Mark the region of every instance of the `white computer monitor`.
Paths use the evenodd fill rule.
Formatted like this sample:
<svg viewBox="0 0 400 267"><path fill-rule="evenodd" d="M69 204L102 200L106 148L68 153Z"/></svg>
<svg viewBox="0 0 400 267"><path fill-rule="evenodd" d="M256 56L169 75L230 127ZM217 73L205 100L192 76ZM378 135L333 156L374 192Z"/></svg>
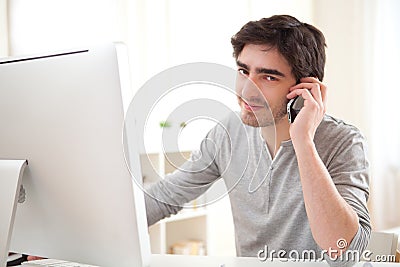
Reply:
<svg viewBox="0 0 400 267"><path fill-rule="evenodd" d="M139 157L135 147L130 147L129 160L134 174L129 173L124 155L123 135L124 129L124 111L122 102L120 77L128 77L121 73L121 61L128 58L118 58L115 45L109 44L94 47L26 57L0 59L0 159L26 159L28 163L21 181L26 192L25 201L17 206L10 247L11 251L108 267L128 267L149 265L150 250L143 194L131 176L141 177Z"/></svg>

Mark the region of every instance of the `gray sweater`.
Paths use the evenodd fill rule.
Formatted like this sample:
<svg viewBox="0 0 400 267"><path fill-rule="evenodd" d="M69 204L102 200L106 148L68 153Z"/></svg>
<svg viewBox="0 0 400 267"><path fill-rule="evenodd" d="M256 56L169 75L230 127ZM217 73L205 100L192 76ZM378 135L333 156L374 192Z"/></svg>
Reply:
<svg viewBox="0 0 400 267"><path fill-rule="evenodd" d="M283 142L273 161L260 133L260 129L245 125L241 122L239 114L234 113L211 130L201 144L200 150L192 153L192 158L178 170L150 188L146 197L146 205L148 224L150 225L171 214L176 214L184 204L196 198L206 191L216 180L222 178L228 188L234 222L237 256L257 257L257 253L267 245L269 250L299 251L314 250L319 257L321 250L313 239L305 208L296 155L291 141ZM316 131L314 140L318 153L328 170L339 193L356 212L359 218L359 229L348 249L363 251L367 245L371 229L369 216L366 203L369 195L369 174L365 140L358 129L332 117L326 115Z"/></svg>

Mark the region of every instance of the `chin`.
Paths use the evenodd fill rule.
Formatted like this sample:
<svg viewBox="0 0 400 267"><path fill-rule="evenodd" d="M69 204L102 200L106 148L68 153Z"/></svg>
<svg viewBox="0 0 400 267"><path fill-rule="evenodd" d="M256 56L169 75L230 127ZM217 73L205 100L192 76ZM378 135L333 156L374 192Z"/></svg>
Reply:
<svg viewBox="0 0 400 267"><path fill-rule="evenodd" d="M263 114L262 116L261 114L257 116L253 112L243 109L241 111L241 119L243 123L249 126L256 127L263 127L274 126L275 124L273 119L269 118L270 116Z"/></svg>

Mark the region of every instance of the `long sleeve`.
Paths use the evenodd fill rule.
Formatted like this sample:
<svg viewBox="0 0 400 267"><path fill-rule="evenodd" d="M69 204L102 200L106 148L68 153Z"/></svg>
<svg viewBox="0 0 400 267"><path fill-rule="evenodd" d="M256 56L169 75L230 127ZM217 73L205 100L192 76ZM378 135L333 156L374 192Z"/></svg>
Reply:
<svg viewBox="0 0 400 267"><path fill-rule="evenodd" d="M206 191L220 176L218 168L215 162L217 148L213 137L215 129L213 129L202 142L199 151L192 152L190 160L186 162L178 169L173 173L168 175L162 180L152 185L145 193L145 199L147 215L148 225L151 225L162 219L178 212L184 204L198 197Z"/></svg>
<svg viewBox="0 0 400 267"><path fill-rule="evenodd" d="M357 233L351 241L348 241L347 248L348 253L356 251L361 255L368 244L370 236L371 230L370 218L367 206L367 202L369 195L369 164L367 160L366 143L364 138L356 128L351 128L347 135L342 137L342 141L336 145L336 153L334 153L328 164L328 170L339 193L343 198L353 209L357 213L359 220L359 225ZM351 261L351 259L344 258L344 261Z"/></svg>

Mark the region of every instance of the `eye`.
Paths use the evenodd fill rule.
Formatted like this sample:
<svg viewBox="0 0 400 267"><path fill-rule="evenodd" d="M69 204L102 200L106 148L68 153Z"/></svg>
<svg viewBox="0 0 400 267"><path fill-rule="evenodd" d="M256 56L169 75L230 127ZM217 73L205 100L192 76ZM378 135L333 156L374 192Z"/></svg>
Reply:
<svg viewBox="0 0 400 267"><path fill-rule="evenodd" d="M272 81L277 81L278 79L276 77L268 75L265 75L264 78L265 80Z"/></svg>
<svg viewBox="0 0 400 267"><path fill-rule="evenodd" d="M247 70L242 68L238 69L238 72L243 75L248 75L249 74Z"/></svg>

